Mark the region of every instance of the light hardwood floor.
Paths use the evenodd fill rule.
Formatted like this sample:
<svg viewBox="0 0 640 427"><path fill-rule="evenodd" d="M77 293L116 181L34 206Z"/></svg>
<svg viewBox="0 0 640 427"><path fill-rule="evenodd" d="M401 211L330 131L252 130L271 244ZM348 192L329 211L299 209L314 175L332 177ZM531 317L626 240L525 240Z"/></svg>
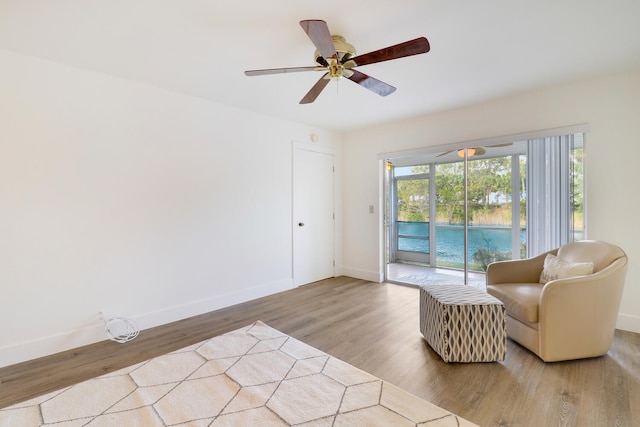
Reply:
<svg viewBox="0 0 640 427"><path fill-rule="evenodd" d="M380 284L344 277L338 277L141 332L139 337L125 345L107 341L0 369L0 408L99 375L109 372L261 320L273 327L482 426L640 426L640 334L618 331L609 354L599 358L546 364L530 352L509 340L506 361L495 363L446 364L432 351L419 332L419 307L418 288L388 284Z"/></svg>

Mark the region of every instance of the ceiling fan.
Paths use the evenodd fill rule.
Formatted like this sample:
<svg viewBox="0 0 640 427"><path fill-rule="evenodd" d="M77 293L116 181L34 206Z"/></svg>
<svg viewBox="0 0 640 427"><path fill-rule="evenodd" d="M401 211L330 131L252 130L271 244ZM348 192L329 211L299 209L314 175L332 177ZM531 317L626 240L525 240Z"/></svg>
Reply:
<svg viewBox="0 0 640 427"><path fill-rule="evenodd" d="M250 76L310 71L326 71L320 79L302 99L299 104L312 103L331 80L337 80L344 77L382 96L386 96L394 92L396 88L354 69L354 67L425 53L431 49L427 38L422 37L361 55L355 56L356 52L354 47L345 41L344 37L336 35L331 36L326 22L322 20L304 20L299 23L317 49L315 53L315 61L317 65L312 66L254 70L245 71L245 75Z"/></svg>
<svg viewBox="0 0 640 427"><path fill-rule="evenodd" d="M491 148L504 147L512 145L512 143L505 143L501 144L490 145L485 147L467 147L467 156L472 157L478 155L482 155L486 154L486 149ZM464 158L464 149L454 149L442 153L435 157L441 157L454 152L458 152L457 153L459 157Z"/></svg>

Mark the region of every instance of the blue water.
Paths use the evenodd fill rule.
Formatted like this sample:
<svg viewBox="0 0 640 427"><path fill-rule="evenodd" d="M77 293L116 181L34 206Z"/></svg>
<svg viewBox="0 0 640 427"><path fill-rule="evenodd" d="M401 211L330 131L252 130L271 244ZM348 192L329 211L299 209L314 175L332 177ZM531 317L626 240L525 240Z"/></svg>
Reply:
<svg viewBox="0 0 640 427"><path fill-rule="evenodd" d="M512 251L511 228L501 227L475 226L468 226L468 233L469 254L471 258L479 247L507 253ZM459 264L464 258L464 230L462 226L436 225L436 256L438 263L447 262ZM398 234L403 235L418 236L424 239L398 238L399 250L415 252L429 253L429 223L405 222L398 222ZM521 230L521 242L525 243L526 235L525 230Z"/></svg>

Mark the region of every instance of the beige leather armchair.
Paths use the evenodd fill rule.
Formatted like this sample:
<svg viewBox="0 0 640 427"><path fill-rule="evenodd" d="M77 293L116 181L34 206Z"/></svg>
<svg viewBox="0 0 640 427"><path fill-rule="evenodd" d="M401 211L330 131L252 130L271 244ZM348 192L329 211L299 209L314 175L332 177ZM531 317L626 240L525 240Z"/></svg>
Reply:
<svg viewBox="0 0 640 427"><path fill-rule="evenodd" d="M627 257L624 251L617 246L601 241L582 241L566 244L559 248L528 259L496 262L489 265L486 272L487 292L504 302L507 316L507 333L510 338L532 351L546 362L594 357L604 355L609 349L613 339L627 268ZM576 277L562 278L539 283L547 254L557 255L557 259L566 262L593 263L593 273Z"/></svg>

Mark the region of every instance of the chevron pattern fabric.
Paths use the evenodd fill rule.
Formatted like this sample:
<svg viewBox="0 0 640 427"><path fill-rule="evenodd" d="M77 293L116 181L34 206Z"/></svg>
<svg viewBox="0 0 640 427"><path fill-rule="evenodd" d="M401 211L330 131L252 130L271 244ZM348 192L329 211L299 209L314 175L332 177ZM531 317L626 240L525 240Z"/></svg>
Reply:
<svg viewBox="0 0 640 427"><path fill-rule="evenodd" d="M504 305L496 298L474 287L463 285L425 285L420 288L420 329L427 342L442 358L445 362L489 362L503 360L506 356L506 318Z"/></svg>

